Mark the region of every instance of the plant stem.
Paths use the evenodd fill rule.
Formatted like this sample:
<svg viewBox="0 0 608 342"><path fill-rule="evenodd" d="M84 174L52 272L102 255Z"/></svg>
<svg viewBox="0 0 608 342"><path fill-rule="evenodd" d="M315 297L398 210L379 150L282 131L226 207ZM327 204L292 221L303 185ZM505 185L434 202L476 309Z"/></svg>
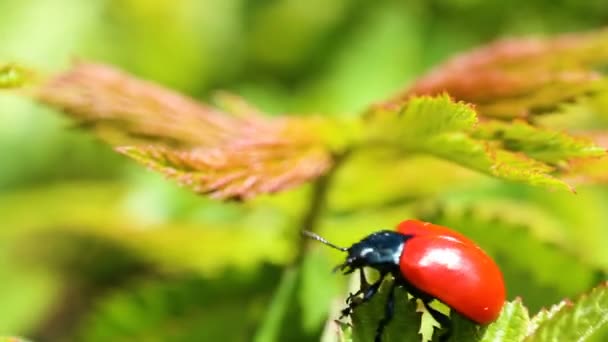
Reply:
<svg viewBox="0 0 608 342"><path fill-rule="evenodd" d="M334 164L328 171L326 174L320 177L314 182L309 205L299 225L300 230L298 231L298 235L301 230L307 230L315 233L319 221L326 207L327 197L328 192L331 186L332 181L336 172L350 154L348 151L334 156ZM298 253L294 261L296 265L300 264L304 258L306 247L310 241L310 240L303 237L300 237L298 245Z"/></svg>

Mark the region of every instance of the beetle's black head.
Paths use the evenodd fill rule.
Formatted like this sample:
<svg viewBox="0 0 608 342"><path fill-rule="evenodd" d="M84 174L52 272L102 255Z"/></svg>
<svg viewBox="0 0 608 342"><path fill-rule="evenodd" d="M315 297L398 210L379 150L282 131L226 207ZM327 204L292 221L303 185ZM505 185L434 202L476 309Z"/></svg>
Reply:
<svg viewBox="0 0 608 342"><path fill-rule="evenodd" d="M348 255L344 263L336 267L336 270L343 270L345 275L351 273L355 270L364 267L369 267L374 268L382 272L390 272L399 267L399 260L403 249L404 243L407 237L394 231L383 230L372 234L348 248Z"/></svg>
<svg viewBox="0 0 608 342"><path fill-rule="evenodd" d="M401 254L403 250L404 242L407 240L408 236L393 231L383 230L370 235L348 248L339 247L328 242L319 236L313 233L305 232L307 236L322 242L332 247L349 253L344 263L337 266L334 270L340 270L345 274L349 274L362 267L369 267L374 268L382 272L391 272L398 268Z"/></svg>

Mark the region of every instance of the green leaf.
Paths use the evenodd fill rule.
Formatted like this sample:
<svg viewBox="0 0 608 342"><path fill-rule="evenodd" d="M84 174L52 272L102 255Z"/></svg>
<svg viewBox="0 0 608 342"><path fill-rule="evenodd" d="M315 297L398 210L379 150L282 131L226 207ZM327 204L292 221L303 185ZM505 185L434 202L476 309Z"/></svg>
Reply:
<svg viewBox="0 0 608 342"><path fill-rule="evenodd" d="M451 329L449 341L471 341L488 342L503 341L507 342L520 341L526 336L530 322L527 310L519 299L512 302L506 302L498 319L488 326L480 326L456 313L451 314ZM396 302L394 318L386 328L383 337L383 341L420 341L422 337L420 333L422 323L428 323L421 320L422 316L417 310L416 300L408 299L408 295L403 289L398 288L395 294ZM379 321L384 315L387 286L391 285L392 281L386 281L381 290L371 301L356 308L351 318L352 322L352 341L372 341ZM350 333L350 328L342 325L342 332L346 334ZM438 340L440 333L435 330L433 341Z"/></svg>
<svg viewBox="0 0 608 342"><path fill-rule="evenodd" d="M394 318L386 327L384 331L383 338L384 342L403 342L412 341L419 342L421 338L419 332L421 324L421 314L416 311L416 302L412 299L408 299L407 293L400 287L395 290L395 305ZM382 286L380 291L367 303L360 305L354 312L351 317L353 327L352 332L353 342L364 342L373 341L378 324L380 319L384 317L386 303L388 292L388 287L392 285L392 281L385 281Z"/></svg>
<svg viewBox="0 0 608 342"><path fill-rule="evenodd" d="M578 138L557 131L535 127L522 121L516 121L509 123L494 121L488 121L477 126L473 134L474 137L486 140L495 141L501 144L503 148L512 151L521 152L537 160L553 164L556 164L573 158L596 157L607 155L605 149L594 145L590 139Z"/></svg>
<svg viewBox="0 0 608 342"><path fill-rule="evenodd" d="M452 313L450 318L452 327L451 328L450 340L455 341L468 341L475 342L480 341L483 334L483 329L478 325L472 321L461 316L457 314ZM434 340L437 340L438 336L434 336Z"/></svg>
<svg viewBox="0 0 608 342"><path fill-rule="evenodd" d="M352 213L394 203L412 201L439 194L458 187L462 184L472 185L484 180L483 176L472 170L464 168L454 163L428 155L422 155L396 159L394 153L378 153L378 151L362 151L351 156L342 166L336 174L332 184L332 189L329 195L328 206L331 212ZM420 175L425 175L425 182L420 182Z"/></svg>
<svg viewBox="0 0 608 342"><path fill-rule="evenodd" d="M426 145L426 139L445 133L458 132L472 128L477 121L477 115L472 106L462 103L453 102L446 94L436 97L416 97L411 99L403 104L374 108L368 114L367 120L371 123L367 128L368 139L372 139L394 143L398 143L404 147L417 149Z"/></svg>
<svg viewBox="0 0 608 342"><path fill-rule="evenodd" d="M521 341L526 335L530 321L527 308L522 303L520 299L517 299L511 302L507 302L503 308L498 320L486 327L483 336L480 340L480 342L502 342Z"/></svg>
<svg viewBox="0 0 608 342"><path fill-rule="evenodd" d="M503 179L559 189L571 190L567 184L551 175L552 167L540 161L529 157L522 153L513 153L487 141L476 139L469 135L477 120L476 111L469 105L452 101L446 94L435 98L429 97L412 98L403 104L378 107L368 113L369 127L366 139L367 143L384 144L397 147L405 153L425 153L454 162L465 167Z"/></svg>
<svg viewBox="0 0 608 342"><path fill-rule="evenodd" d="M551 306L548 310L544 308L539 311L531 320L526 336L531 335L537 330L540 325L549 320L566 305L569 305L569 302L563 300L556 304Z"/></svg>
<svg viewBox="0 0 608 342"><path fill-rule="evenodd" d="M426 150L431 154L455 162L461 165L502 179L555 189L572 190L570 186L561 180L549 175L553 168L548 165L523 155L500 149L486 142L476 140L462 133L453 133L430 138Z"/></svg>
<svg viewBox="0 0 608 342"><path fill-rule="evenodd" d="M543 341L587 341L597 332L608 325L608 284L605 283L579 298L576 302L561 304L555 313L549 317L545 317L535 330L525 339L530 342Z"/></svg>
<svg viewBox="0 0 608 342"><path fill-rule="evenodd" d="M260 271L253 276L241 273L232 272L219 279L209 279L191 276L145 282L120 289L98 299L97 304L88 314L79 327L79 336L74 340L90 342L107 341L249 341L251 336L251 328L260 322L265 305L271 297L272 283L278 281L277 272Z"/></svg>

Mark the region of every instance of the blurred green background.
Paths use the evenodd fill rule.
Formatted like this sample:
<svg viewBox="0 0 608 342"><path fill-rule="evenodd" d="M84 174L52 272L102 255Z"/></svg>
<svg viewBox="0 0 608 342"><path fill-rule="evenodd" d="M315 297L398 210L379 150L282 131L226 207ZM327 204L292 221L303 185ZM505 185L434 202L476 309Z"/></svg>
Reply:
<svg viewBox="0 0 608 342"><path fill-rule="evenodd" d="M307 186L274 196L263 196L245 204L222 203L194 195L126 160L85 132L79 130L58 113L15 95L0 95L0 335L21 335L39 341L232 341L267 340L314 341L321 336L331 303L343 292L344 278L328 274L339 255L321 248L312 250L298 270L284 270L297 253L297 232L310 190ZM503 36L580 31L608 25L608 8L602 0L525 1L437 0L430 1L362 0L0 0L0 61L13 61L47 72L60 71L76 59L94 60L111 64L210 103L217 89L237 93L272 115L320 113L339 116L356 116L369 104L389 96L450 55ZM389 167L397 178L368 169L363 175L357 167L370 162L361 156L339 174L319 231L341 244L350 244L364 233L390 226L407 217L417 217L459 228L477 239L503 266L511 298L519 294L533 312L566 296L573 297L605 279L608 266L608 191L602 186L580 188L576 196L502 183L438 161L420 158Z"/></svg>

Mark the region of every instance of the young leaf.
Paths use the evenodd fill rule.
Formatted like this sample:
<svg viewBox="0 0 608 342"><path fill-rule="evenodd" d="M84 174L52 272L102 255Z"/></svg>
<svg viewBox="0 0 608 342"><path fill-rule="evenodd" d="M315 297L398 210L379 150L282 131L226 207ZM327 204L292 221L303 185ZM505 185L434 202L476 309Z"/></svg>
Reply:
<svg viewBox="0 0 608 342"><path fill-rule="evenodd" d="M531 320L526 336L531 335L535 332L539 325L551 319L555 314L561 310L564 306L571 305L571 301L563 300L556 304L551 306L548 310L544 308L539 311Z"/></svg>
<svg viewBox="0 0 608 342"><path fill-rule="evenodd" d="M273 192L292 187L317 177L326 172L332 162L329 139L326 133L331 122L316 117L302 118L267 118L250 111L236 115L224 113L149 82L143 81L107 66L92 64L77 64L70 70L53 78L37 90L35 97L38 101L58 108L70 115L82 125L91 129L113 145L120 146L119 151L201 193L210 193L217 198L248 198L258 194Z"/></svg>
<svg viewBox="0 0 608 342"><path fill-rule="evenodd" d="M597 146L590 139L578 138L557 131L535 127L523 121L515 121L511 123L507 123L498 121L489 121L481 123L477 126L473 133L476 138L498 142L505 149L513 151L522 152L528 156L546 163L555 164L575 158L596 157L607 155L605 149Z"/></svg>
<svg viewBox="0 0 608 342"><path fill-rule="evenodd" d="M608 157L604 157L591 159L583 158L573 160L569 163L568 167L563 176L569 183L576 184L604 184L608 183Z"/></svg>
<svg viewBox="0 0 608 342"><path fill-rule="evenodd" d="M530 321L528 311L519 298L511 302L507 302L503 308L498 320L486 327L483 336L480 340L480 342L502 342L521 341L526 335Z"/></svg>
<svg viewBox="0 0 608 342"><path fill-rule="evenodd" d="M561 305L560 309L550 317L544 320L539 325L526 339L527 342L546 341L587 341L592 335L608 325L608 284L604 283L587 294L582 296L575 303Z"/></svg>
<svg viewBox="0 0 608 342"><path fill-rule="evenodd" d="M404 104L378 107L370 112L368 116L369 124L367 141L397 146L406 152L415 153L426 153L499 178L531 184L570 190L567 184L549 174L554 168L544 163L531 158L522 153L516 153L503 149L489 142L476 139L469 135L477 120L476 111L469 105L452 101L446 94L435 98L427 97L412 98Z"/></svg>
<svg viewBox="0 0 608 342"><path fill-rule="evenodd" d="M477 122L477 115L473 107L464 103L454 101L448 96L444 94L436 97L430 97L426 96L413 98L406 102L375 107L368 114L369 126L367 130L370 139L397 141L407 147L425 143L424 139L446 133L463 131L472 128Z"/></svg>
<svg viewBox="0 0 608 342"><path fill-rule="evenodd" d="M117 150L152 169L161 173L198 193L205 194L209 193L213 198L234 198L247 199L259 194L276 192L280 190L290 188L321 175L330 167L331 160L326 150L320 146L298 145L298 141L282 141L242 145L234 144L220 148L204 148L180 151L162 146L126 146L117 148Z"/></svg>
<svg viewBox="0 0 608 342"><path fill-rule="evenodd" d="M561 102L570 101L583 95L607 91L606 83L599 69L608 63L608 30L582 34L570 34L547 39L535 38L505 39L457 56L444 63L416 82L412 87L387 103L397 103L414 95L433 95L446 92L458 99L476 104L481 115L502 118L524 117L553 110Z"/></svg>

